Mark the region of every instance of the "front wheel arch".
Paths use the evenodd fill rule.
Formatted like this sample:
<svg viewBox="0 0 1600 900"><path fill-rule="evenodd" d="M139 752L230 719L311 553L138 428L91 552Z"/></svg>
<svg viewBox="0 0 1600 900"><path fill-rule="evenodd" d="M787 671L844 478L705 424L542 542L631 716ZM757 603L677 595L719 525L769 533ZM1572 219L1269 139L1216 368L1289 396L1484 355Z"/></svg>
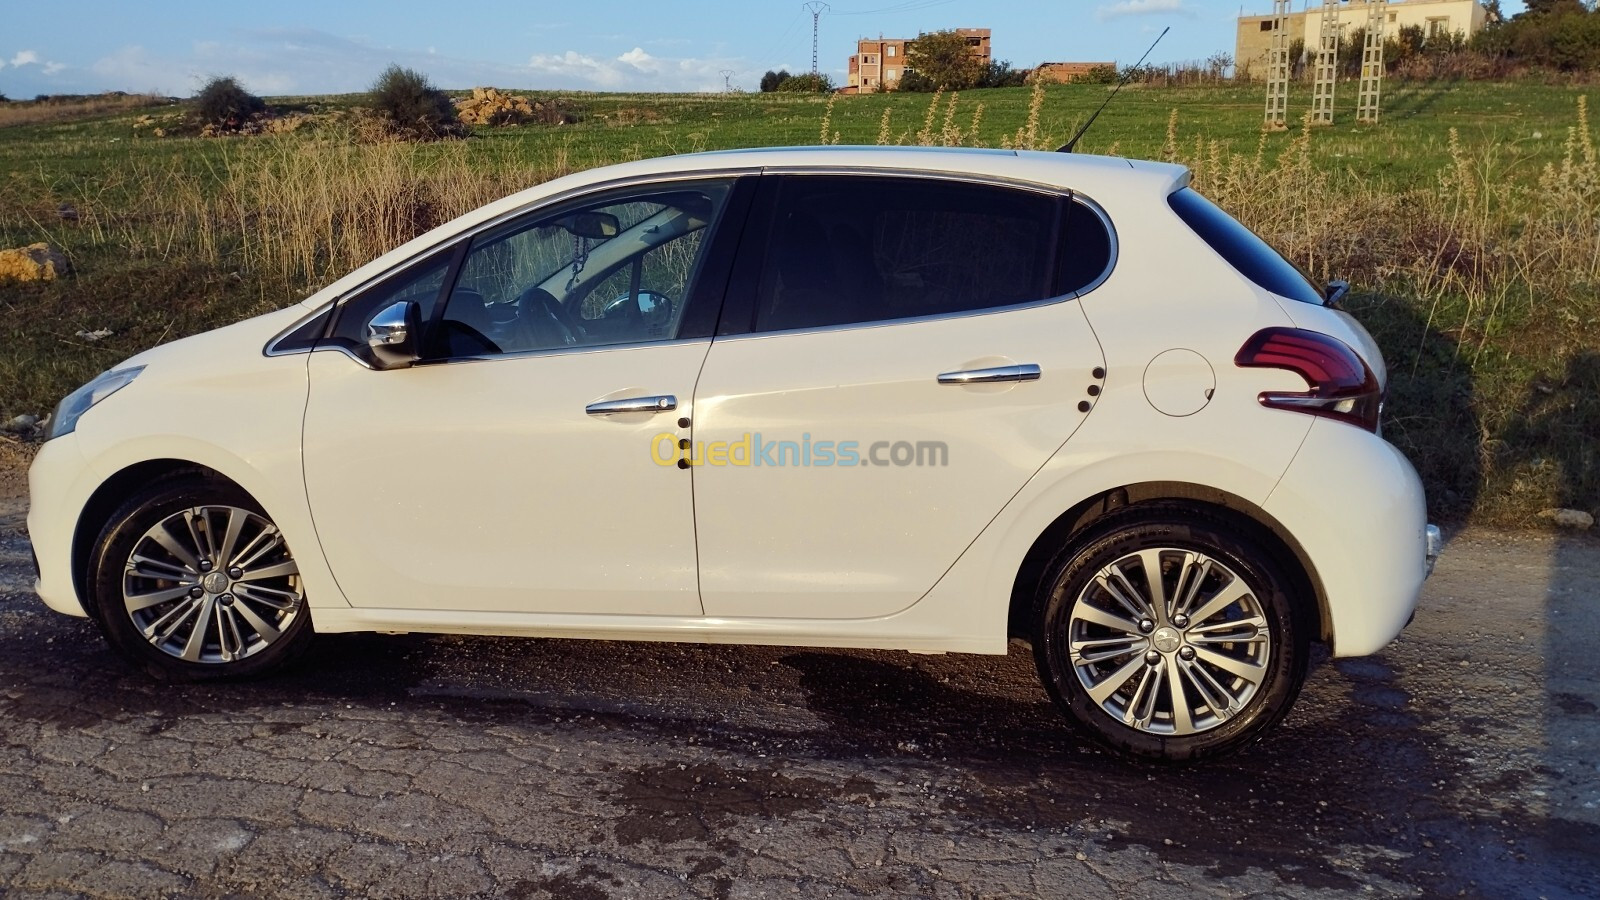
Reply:
<svg viewBox="0 0 1600 900"><path fill-rule="evenodd" d="M242 486L213 469L190 461L177 459L154 459L130 465L111 476L95 490L80 513L73 537L71 563L74 588L80 605L91 618L98 618L97 605L88 601L91 582L90 564L96 540L114 513L127 499L146 487L160 481L179 478L194 478L217 481L247 493Z"/></svg>
<svg viewBox="0 0 1600 900"><path fill-rule="evenodd" d="M1034 606L1042 580L1058 556L1079 546L1087 530L1105 515L1135 504L1157 504L1223 520L1272 551L1291 580L1295 596L1312 599L1315 609L1302 610L1302 614L1315 615L1317 637L1330 643L1334 638L1325 591L1309 556L1288 530L1261 507L1241 497L1219 489L1182 482L1143 482L1105 490L1076 504L1057 517L1032 543L1016 573L1008 606L1007 637L1033 641Z"/></svg>

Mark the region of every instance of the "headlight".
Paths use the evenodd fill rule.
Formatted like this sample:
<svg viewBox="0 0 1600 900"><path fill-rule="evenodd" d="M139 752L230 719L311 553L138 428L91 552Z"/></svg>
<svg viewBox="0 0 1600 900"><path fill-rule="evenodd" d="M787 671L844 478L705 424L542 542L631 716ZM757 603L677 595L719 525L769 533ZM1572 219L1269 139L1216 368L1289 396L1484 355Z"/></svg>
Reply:
<svg viewBox="0 0 1600 900"><path fill-rule="evenodd" d="M65 397L58 405L51 419L46 441L73 432L81 416L94 406L128 384L144 370L144 365L105 372Z"/></svg>

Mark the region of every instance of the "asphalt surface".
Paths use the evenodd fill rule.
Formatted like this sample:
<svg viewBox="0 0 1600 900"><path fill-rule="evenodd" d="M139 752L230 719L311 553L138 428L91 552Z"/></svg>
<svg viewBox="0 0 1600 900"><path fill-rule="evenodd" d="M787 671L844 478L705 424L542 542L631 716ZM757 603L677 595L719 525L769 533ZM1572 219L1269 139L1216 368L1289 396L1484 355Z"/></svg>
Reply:
<svg viewBox="0 0 1600 900"><path fill-rule="evenodd" d="M1088 746L1047 703L1025 649L994 657L444 637L324 636L290 673L249 684L163 687L125 668L86 621L53 615L31 594L20 480L0 476L0 885L5 896L545 896L582 900L650 896L1274 896L1361 895L1600 896L1600 541L1471 531L1451 542L1410 629L1378 657L1317 664L1294 713L1265 740L1225 762L1176 771L1126 765Z"/></svg>

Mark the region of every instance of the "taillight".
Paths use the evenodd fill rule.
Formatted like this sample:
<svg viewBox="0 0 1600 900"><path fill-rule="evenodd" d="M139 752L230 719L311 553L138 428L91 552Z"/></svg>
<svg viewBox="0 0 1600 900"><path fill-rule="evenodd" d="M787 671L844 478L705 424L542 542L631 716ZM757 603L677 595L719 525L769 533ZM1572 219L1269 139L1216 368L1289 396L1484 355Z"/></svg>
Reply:
<svg viewBox="0 0 1600 900"><path fill-rule="evenodd" d="M1249 339L1236 356L1237 366L1285 369L1299 374L1311 386L1307 392L1263 392L1259 398L1263 406L1299 411L1340 420L1376 433L1381 405L1381 389L1375 376L1362 358L1346 344L1321 333L1293 328L1274 327L1259 331Z"/></svg>

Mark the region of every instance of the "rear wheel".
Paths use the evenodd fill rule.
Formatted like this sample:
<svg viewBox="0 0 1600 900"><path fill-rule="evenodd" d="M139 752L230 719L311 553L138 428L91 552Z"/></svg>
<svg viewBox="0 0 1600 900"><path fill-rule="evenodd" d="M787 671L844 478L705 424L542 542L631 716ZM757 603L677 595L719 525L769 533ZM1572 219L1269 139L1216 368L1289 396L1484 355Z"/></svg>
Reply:
<svg viewBox="0 0 1600 900"><path fill-rule="evenodd" d="M1229 753L1261 734L1288 712L1306 675L1310 630L1280 562L1262 546L1224 521L1184 509L1129 507L1092 528L1051 570L1042 587L1036 624L1035 655L1043 680L1055 700L1099 742L1133 757L1165 761L1193 760Z"/></svg>
<svg viewBox="0 0 1600 900"><path fill-rule="evenodd" d="M92 558L92 582L98 620L113 646L146 671L165 680L204 680L255 675L282 664L304 647L312 632L297 564L282 533L255 501L232 484L196 478L158 482L125 503L102 531Z"/></svg>

